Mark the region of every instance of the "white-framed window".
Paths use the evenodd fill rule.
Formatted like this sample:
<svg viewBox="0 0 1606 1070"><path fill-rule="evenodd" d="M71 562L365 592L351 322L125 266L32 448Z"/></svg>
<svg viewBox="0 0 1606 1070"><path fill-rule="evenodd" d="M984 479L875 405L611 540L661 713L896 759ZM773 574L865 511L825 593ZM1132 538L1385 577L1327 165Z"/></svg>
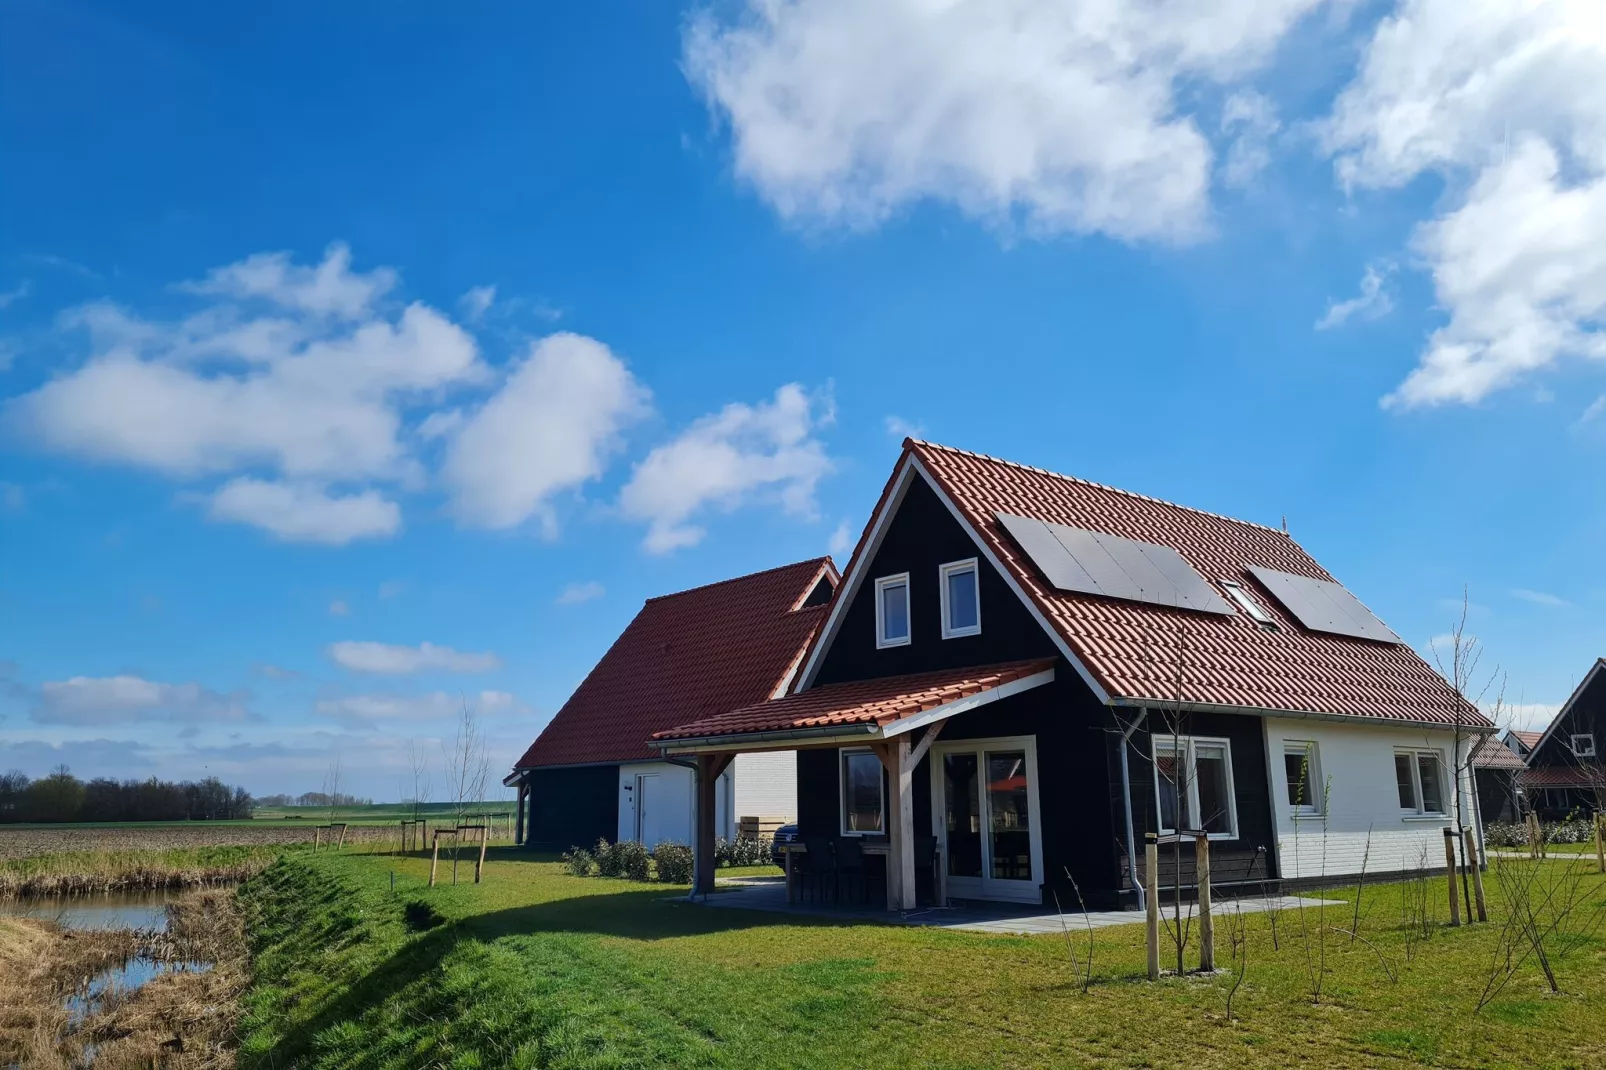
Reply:
<svg viewBox="0 0 1606 1070"><path fill-rule="evenodd" d="M1570 745L1574 756L1582 758L1592 758L1596 756L1595 739L1593 733L1576 733L1571 735Z"/></svg>
<svg viewBox="0 0 1606 1070"><path fill-rule="evenodd" d="M1161 833L1205 831L1212 839L1235 839L1238 833L1231 760L1230 742L1224 739L1156 734L1154 738L1154 756L1159 823Z"/></svg>
<svg viewBox="0 0 1606 1070"><path fill-rule="evenodd" d="M1242 584L1232 581L1222 581L1228 593L1244 612L1259 624L1268 627L1275 627L1275 621L1265 609Z"/></svg>
<svg viewBox="0 0 1606 1070"><path fill-rule="evenodd" d="M942 620L942 635L944 639L956 638L981 634L978 563L976 557L939 566L939 584Z"/></svg>
<svg viewBox="0 0 1606 1070"><path fill-rule="evenodd" d="M1324 801L1320 775L1317 744L1313 741L1291 741L1284 741L1283 758L1285 769L1287 798L1291 811L1297 815L1321 814Z"/></svg>
<svg viewBox="0 0 1606 1070"><path fill-rule="evenodd" d="M1447 812L1447 786L1441 754L1436 750L1412 749L1395 751L1395 769L1400 809L1407 815L1443 816Z"/></svg>
<svg viewBox="0 0 1606 1070"><path fill-rule="evenodd" d="M882 764L877 756L869 750L841 750L840 755L841 803L841 831L843 835L879 834L885 831L885 796Z"/></svg>
<svg viewBox="0 0 1606 1070"><path fill-rule="evenodd" d="M908 645L911 639L910 594L909 573L902 573L879 578L875 581L877 648L884 648Z"/></svg>

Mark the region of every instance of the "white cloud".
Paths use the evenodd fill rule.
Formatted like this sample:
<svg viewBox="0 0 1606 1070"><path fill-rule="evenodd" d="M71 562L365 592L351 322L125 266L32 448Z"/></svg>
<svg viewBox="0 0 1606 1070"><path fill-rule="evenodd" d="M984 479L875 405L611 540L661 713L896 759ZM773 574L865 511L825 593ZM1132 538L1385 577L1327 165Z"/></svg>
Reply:
<svg viewBox="0 0 1606 1070"><path fill-rule="evenodd" d="M328 608L328 612L331 616L342 617L350 616L350 607L346 601L337 599L330 602Z"/></svg>
<svg viewBox="0 0 1606 1070"><path fill-rule="evenodd" d="M269 532L284 541L343 545L359 539L389 537L401 528L400 508L373 490L335 497L318 485L267 482L250 478L239 478L228 483L212 496L209 511L212 519L250 524Z"/></svg>
<svg viewBox="0 0 1606 1070"><path fill-rule="evenodd" d="M133 674L108 677L75 677L62 681L51 681L40 684L38 702L31 716L36 722L66 725L102 725L155 721L190 724L242 721L249 717L244 692L224 695L195 683L171 684L148 680Z"/></svg>
<svg viewBox="0 0 1606 1070"><path fill-rule="evenodd" d="M460 652L451 648L424 642L415 647L367 641L343 641L330 644L328 653L332 660L348 670L365 673L397 675L431 671L470 673L494 670L502 665L501 659L492 652Z"/></svg>
<svg viewBox="0 0 1606 1070"><path fill-rule="evenodd" d="M1538 605L1555 608L1571 606L1570 602L1556 595L1546 592L1522 588L1514 588L1509 593L1514 597Z"/></svg>
<svg viewBox="0 0 1606 1070"><path fill-rule="evenodd" d="M220 515L266 527L285 538L319 538L326 527L375 535L400 523L395 507L369 491L338 500L308 488L333 482L417 484L423 471L401 429L407 407L452 389L483 384L491 377L473 338L436 310L418 302L391 313L379 301L396 283L392 271L352 272L348 250L335 245L317 266L297 266L284 253L258 254L179 288L210 302L182 321L152 321L105 302L82 306L60 317L63 329L86 332L90 353L82 365L5 404L0 419L29 444L48 451L145 468L182 480L251 474L251 482L225 488L213 504ZM307 526L296 520L276 521L265 496L292 494L257 476L308 485L294 492L295 503L320 515Z"/></svg>
<svg viewBox="0 0 1606 1070"><path fill-rule="evenodd" d="M1330 302L1325 314L1315 324L1316 330L1327 330L1341 326L1356 316L1363 320L1374 320L1386 315L1392 310L1392 298L1383 287L1387 275L1392 272L1393 266L1388 264L1380 265L1368 264L1361 279L1359 296L1346 300Z"/></svg>
<svg viewBox="0 0 1606 1070"><path fill-rule="evenodd" d="M495 303L497 287L493 285L472 287L459 298L459 305L470 322L479 322Z"/></svg>
<svg viewBox="0 0 1606 1070"><path fill-rule="evenodd" d="M738 17L725 22L705 11L690 20L684 42L683 69L732 131L736 168L784 217L857 227L872 226L908 204L927 199L950 202L969 215L998 223L1019 216L1032 233L1099 232L1122 238L1188 239L1206 231L1213 148L1177 100L1182 84L1235 86L1265 62L1289 28L1322 0L1163 0L1118 5L1102 0L884 0L875 4L851 0L749 0Z"/></svg>
<svg viewBox="0 0 1606 1070"><path fill-rule="evenodd" d="M31 282L25 279L9 291L0 291L0 310L4 310L17 301L26 297L31 291Z"/></svg>
<svg viewBox="0 0 1606 1070"><path fill-rule="evenodd" d="M1524 731L1542 731L1553 721L1560 708L1560 704L1534 703L1500 703L1485 701L1481 706L1482 711L1500 727Z"/></svg>
<svg viewBox="0 0 1606 1070"><path fill-rule="evenodd" d="M600 598L605 594L605 589L602 584L596 581L570 583L565 586L554 601L559 605L576 605Z"/></svg>
<svg viewBox="0 0 1606 1070"><path fill-rule="evenodd" d="M463 524L496 529L511 528L535 516L548 533L556 529L551 497L597 479L620 448L622 429L646 414L649 394L617 356L597 340L570 333L557 333L532 344L528 356L514 367L501 389L452 434L441 475L452 497L451 509Z"/></svg>
<svg viewBox="0 0 1606 1070"><path fill-rule="evenodd" d="M1322 135L1346 187L1398 188L1429 172L1444 174L1453 192L1446 213L1418 228L1412 245L1428 266L1448 322L1432 335L1416 369L1384 402L1399 407L1475 402L1571 355L1606 360L1606 340L1599 327L1606 310L1606 27L1598 0L1404 0L1395 14L1380 23L1368 44L1359 73L1337 100Z"/></svg>
<svg viewBox="0 0 1606 1070"><path fill-rule="evenodd" d="M772 401L751 406L737 402L699 420L674 440L655 448L635 468L619 499L625 516L650 523L644 545L649 552L662 553L700 542L705 532L690 519L706 507L729 511L755 500L774 498L789 513L812 517L816 511L814 494L817 483L832 466L815 432L834 418L829 398L812 399L798 384L787 384L778 389Z"/></svg>
<svg viewBox="0 0 1606 1070"><path fill-rule="evenodd" d="M832 557L840 560L853 549L855 533L848 520L843 519L833 531L828 544L828 552Z"/></svg>
<svg viewBox="0 0 1606 1070"><path fill-rule="evenodd" d="M476 714L493 715L526 712L527 708L511 693L500 691L483 691L471 696L437 691L419 695L367 694L321 699L315 705L315 711L320 715L334 720L348 728L360 730L384 724L413 724L451 719L459 715L466 703Z"/></svg>
<svg viewBox="0 0 1606 1070"><path fill-rule="evenodd" d="M385 580L378 585L377 594L380 600L388 600L398 596L404 591L406 586L404 582L399 580Z"/></svg>
<svg viewBox="0 0 1606 1070"><path fill-rule="evenodd" d="M900 440L907 438L922 438L925 430L919 425L896 415L888 415L884 420L884 427L887 435L892 438Z"/></svg>
<svg viewBox="0 0 1606 1070"><path fill-rule="evenodd" d="M203 281L180 284L182 289L197 294L225 296L240 299L261 299L283 308L354 320L366 317L374 303L394 287L398 278L392 269L380 268L366 275L351 271L351 250L343 243L334 243L326 251L324 260L316 266L295 265L288 252L258 253L236 263L212 270Z"/></svg>
<svg viewBox="0 0 1606 1070"><path fill-rule="evenodd" d="M1224 103L1220 123L1221 133L1233 136L1222 167L1223 181L1229 186L1241 188L1248 186L1269 165L1271 157L1271 139L1281 128L1273 101L1254 90L1240 90L1231 94Z"/></svg>

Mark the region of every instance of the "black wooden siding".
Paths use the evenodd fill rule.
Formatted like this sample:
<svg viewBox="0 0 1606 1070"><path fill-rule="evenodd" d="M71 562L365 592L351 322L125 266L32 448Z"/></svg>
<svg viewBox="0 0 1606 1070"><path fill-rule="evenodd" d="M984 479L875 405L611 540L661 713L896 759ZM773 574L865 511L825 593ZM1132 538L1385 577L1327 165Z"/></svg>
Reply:
<svg viewBox="0 0 1606 1070"><path fill-rule="evenodd" d="M1530 758L1529 767L1574 770L1589 770L1599 774L1606 770L1606 670L1602 670L1585 688L1543 745ZM1606 800L1598 797L1596 791L1586 788L1553 788L1528 790L1529 802L1545 820L1559 820L1600 808ZM1572 734L1594 734L1596 753L1594 758L1580 758L1573 753L1571 745ZM1486 808L1484 821L1494 820Z"/></svg>
<svg viewBox="0 0 1606 1070"><path fill-rule="evenodd" d="M535 849L561 851L574 846L592 847L600 837L612 841L618 836L619 765L607 765L538 769L527 775L530 789L526 845Z"/></svg>

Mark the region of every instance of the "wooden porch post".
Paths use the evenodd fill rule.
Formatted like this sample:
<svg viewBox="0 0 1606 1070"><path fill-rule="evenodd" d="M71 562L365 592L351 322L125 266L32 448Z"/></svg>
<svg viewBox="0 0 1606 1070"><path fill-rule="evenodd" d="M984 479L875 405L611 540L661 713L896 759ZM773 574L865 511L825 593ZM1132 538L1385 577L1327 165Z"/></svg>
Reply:
<svg viewBox="0 0 1606 1070"><path fill-rule="evenodd" d="M908 734L903 734L892 740L871 744L887 773L892 786L889 811L886 816L889 853L886 860L887 910L913 910L916 905L913 816L913 757Z"/></svg>
<svg viewBox="0 0 1606 1070"><path fill-rule="evenodd" d="M734 758L734 753L702 754L697 756L694 844L694 879L690 896L706 896L713 891L715 883L715 839L716 791L718 779Z"/></svg>

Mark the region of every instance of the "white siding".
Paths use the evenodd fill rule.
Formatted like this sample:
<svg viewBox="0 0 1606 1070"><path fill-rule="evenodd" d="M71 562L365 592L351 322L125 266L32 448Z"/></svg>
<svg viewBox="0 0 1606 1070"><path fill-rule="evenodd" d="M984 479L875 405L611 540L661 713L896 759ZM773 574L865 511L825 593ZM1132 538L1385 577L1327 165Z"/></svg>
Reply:
<svg viewBox="0 0 1606 1070"><path fill-rule="evenodd" d="M636 840L639 833L649 849L666 840L689 845L692 841L695 812L695 776L691 768L666 762L645 762L620 765L618 841ZM716 836L734 839L735 831L731 804L733 769L722 775L716 793ZM638 777L648 777L649 803L645 829L639 829L636 796Z"/></svg>
<svg viewBox="0 0 1606 1070"><path fill-rule="evenodd" d="M795 822L797 818L797 764L795 751L741 753L733 761L734 779L735 816L739 819L746 816L783 818L786 822Z"/></svg>
<svg viewBox="0 0 1606 1070"><path fill-rule="evenodd" d="M1444 868L1443 830L1454 824L1454 810L1446 817L1406 817L1399 808L1393 757L1397 748L1425 748L1439 751L1446 780L1462 762L1452 758L1453 732L1304 720L1267 718L1265 724L1281 874L1288 881L1359 874L1364 854L1366 872L1379 874L1420 868L1424 854L1429 868ZM1324 815L1294 815L1290 806L1284 760L1285 743L1315 743L1318 781L1325 786ZM1476 825L1466 777L1461 783L1464 821Z"/></svg>

